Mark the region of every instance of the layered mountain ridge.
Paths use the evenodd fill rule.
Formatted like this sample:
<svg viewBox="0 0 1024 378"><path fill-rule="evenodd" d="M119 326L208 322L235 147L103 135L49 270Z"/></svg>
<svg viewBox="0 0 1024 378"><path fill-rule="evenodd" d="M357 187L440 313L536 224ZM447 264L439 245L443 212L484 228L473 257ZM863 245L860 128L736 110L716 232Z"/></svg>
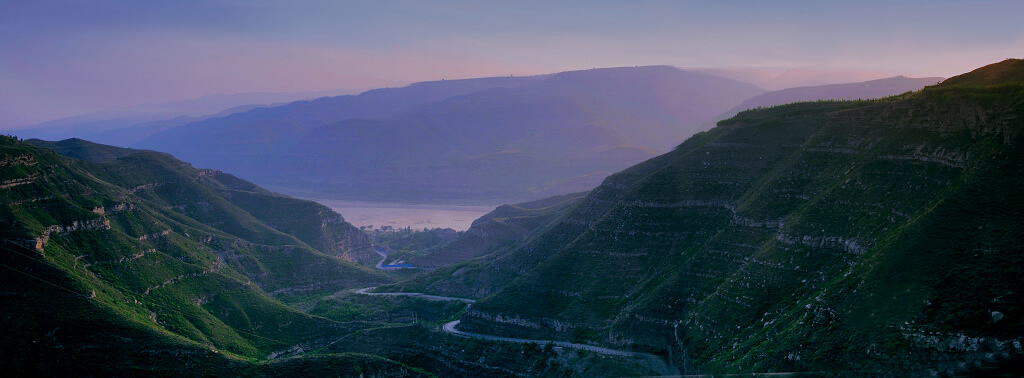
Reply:
<svg viewBox="0 0 1024 378"><path fill-rule="evenodd" d="M541 77L520 77L516 78L487 78L418 83L402 88L385 88L368 91L361 94L319 98L314 100L293 102L282 106L264 107L176 127L154 135L138 143L137 146L171 153L184 160L204 166L213 166L240 176L252 179L262 179L266 174L265 166L287 151L309 131L321 126L356 118L376 119L397 115L427 103L490 88L518 87L537 81Z"/></svg>
<svg viewBox="0 0 1024 378"><path fill-rule="evenodd" d="M789 89L767 93L753 85L697 70L681 70L667 65L594 69L526 77L500 77L415 83L406 87L376 89L357 95L328 97L279 105L256 105L239 107L199 118L183 117L133 125L98 134L71 135L112 144L169 152L186 161L232 173L283 193L304 197L397 202L476 203L492 204L530 201L553 195L590 190L609 174L674 148L683 139L744 108L807 100L882 97L920 88L936 78L912 79L899 77L868 82ZM64 134L118 126L118 120L100 120L69 128ZM495 135L507 138L496 143Z"/></svg>
<svg viewBox="0 0 1024 378"><path fill-rule="evenodd" d="M254 110L174 128L145 140L138 146L168 152L193 163L221 169L287 193L306 196L399 201L437 201L516 202L590 189L606 176L668 149L700 128L700 122L743 100L764 91L755 86L705 74L688 72L665 66L596 69L522 78L495 78L419 83L405 88L375 90L356 96L342 96Z"/></svg>

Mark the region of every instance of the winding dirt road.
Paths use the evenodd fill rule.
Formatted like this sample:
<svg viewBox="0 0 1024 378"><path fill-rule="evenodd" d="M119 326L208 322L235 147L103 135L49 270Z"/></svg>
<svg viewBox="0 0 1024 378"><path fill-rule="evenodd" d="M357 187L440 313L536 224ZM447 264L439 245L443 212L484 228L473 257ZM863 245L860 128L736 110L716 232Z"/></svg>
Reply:
<svg viewBox="0 0 1024 378"><path fill-rule="evenodd" d="M535 343L540 345L544 345L549 343L558 346L585 350L608 355L639 357L657 357L649 354L636 352L617 350L590 345L551 340L541 340L513 338L466 332L457 330L456 327L462 321L456 320L443 325L443 330L448 333L459 337L476 338L497 341L519 343ZM459 301L471 304L476 302L472 299L438 296L419 293L372 293L367 291L374 289L376 287L369 287L355 290L355 293L365 295L390 296L409 296L431 300L446 301Z"/></svg>
<svg viewBox="0 0 1024 378"><path fill-rule="evenodd" d="M663 375L679 375L678 369L665 363L662 358L652 354L611 349L590 345L552 340L544 340L522 339L489 335L460 331L456 329L461 320L456 320L447 323L442 326L443 331L457 337L474 338L503 342L522 343L534 343L540 345L551 344L555 346L584 350L607 355L638 358L646 361L649 367ZM372 293L368 291L377 287L369 287L356 290L355 293L363 295L388 296L407 296L440 301L459 301L471 305L477 301L471 299L431 295L422 293Z"/></svg>
<svg viewBox="0 0 1024 378"><path fill-rule="evenodd" d="M405 293L401 292L391 293L372 293L367 291L377 288L375 287L369 287L355 290L355 293L364 295L379 296L408 296L431 300L444 301L458 301L466 303L475 303L476 301L471 299L450 297L438 296L419 293Z"/></svg>
<svg viewBox="0 0 1024 378"><path fill-rule="evenodd" d="M550 344L563 347L585 350L598 353L610 355L633 357L643 357L654 356L649 354L611 349L589 345L561 341L524 339L495 336L466 332L454 329L460 323L459 319L451 322L444 324L443 328L445 332L461 337L476 338L497 341L519 343L534 343L540 345Z"/></svg>

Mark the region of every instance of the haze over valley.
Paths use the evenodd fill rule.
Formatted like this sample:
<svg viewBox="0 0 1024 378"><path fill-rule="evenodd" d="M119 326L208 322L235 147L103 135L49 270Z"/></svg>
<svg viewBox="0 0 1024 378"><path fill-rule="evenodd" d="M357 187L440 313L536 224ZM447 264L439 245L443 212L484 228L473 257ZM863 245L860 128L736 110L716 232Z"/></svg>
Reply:
<svg viewBox="0 0 1024 378"><path fill-rule="evenodd" d="M1024 33L1017 20L1024 9L1017 1L865 2L842 4L805 2L514 2L220 2L140 3L114 0L86 3L57 0L0 2L0 103L0 245L0 365L16 376L138 376L555 377L688 376L1019 376L1024 369L1024 154Z"/></svg>

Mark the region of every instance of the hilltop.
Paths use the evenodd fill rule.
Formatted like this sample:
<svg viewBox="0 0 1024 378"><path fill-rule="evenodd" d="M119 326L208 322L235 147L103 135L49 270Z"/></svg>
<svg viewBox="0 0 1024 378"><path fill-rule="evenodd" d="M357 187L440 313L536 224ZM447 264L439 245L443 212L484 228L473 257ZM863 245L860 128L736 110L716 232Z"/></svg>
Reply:
<svg viewBox="0 0 1024 378"><path fill-rule="evenodd" d="M957 85L970 86L984 86L1001 85L1011 83L1024 83L1024 59L1006 59L1006 60L979 68L970 72L950 78L942 82L942 86L953 86Z"/></svg>

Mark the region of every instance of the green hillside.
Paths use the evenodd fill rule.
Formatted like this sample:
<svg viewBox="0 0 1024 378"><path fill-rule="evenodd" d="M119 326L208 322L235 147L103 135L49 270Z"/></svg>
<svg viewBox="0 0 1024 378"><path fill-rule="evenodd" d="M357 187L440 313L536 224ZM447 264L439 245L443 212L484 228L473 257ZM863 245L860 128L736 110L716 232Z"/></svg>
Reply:
<svg viewBox="0 0 1024 378"><path fill-rule="evenodd" d="M185 367L196 367L195 372L230 361L237 365L342 330L349 326L304 314L281 303L274 295L292 295L374 285L390 281L379 273L343 259L346 253L369 247L364 236L335 213L314 203L275 195L242 180L214 171L196 169L163 153L141 151L102 163L67 158L9 137L0 137L0 238L2 246L4 313L3 363L33 374L86 374L176 372L171 356L185 356ZM368 367L388 364L371 359L365 360Z"/></svg>
<svg viewBox="0 0 1024 378"><path fill-rule="evenodd" d="M967 86L956 78L912 94L878 100L801 103L745 112L687 140L675 150L614 175L521 246L468 269L445 271L452 277L429 286L435 294L472 294L482 298L461 319L465 331L520 337L562 339L661 354L685 372L765 372L810 371L856 374L886 372L898 375L991 371L1020 360L1024 338L1024 274L1024 197L1019 187L1024 181L1024 85L1011 79ZM1018 61L1010 60L972 72L969 76L1011 78L1021 73Z"/></svg>

